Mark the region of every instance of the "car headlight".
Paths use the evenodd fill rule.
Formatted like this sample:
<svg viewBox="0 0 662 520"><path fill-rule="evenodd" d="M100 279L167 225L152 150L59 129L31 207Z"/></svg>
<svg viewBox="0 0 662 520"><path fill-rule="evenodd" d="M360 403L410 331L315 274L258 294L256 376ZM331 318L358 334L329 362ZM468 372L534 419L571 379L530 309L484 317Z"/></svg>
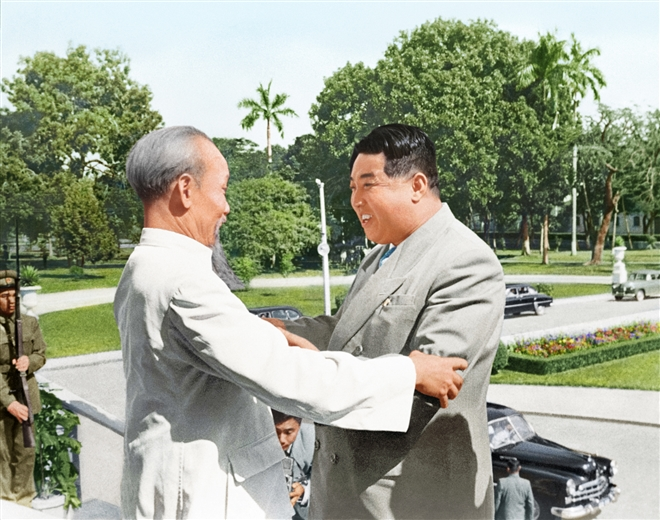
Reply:
<svg viewBox="0 0 662 520"><path fill-rule="evenodd" d="M572 479L568 479L566 483L566 494L569 496L573 496L576 492L577 487L575 481Z"/></svg>
<svg viewBox="0 0 662 520"><path fill-rule="evenodd" d="M617 462L612 460L610 463L609 469L609 473L610 479L614 477L618 472L618 468L616 463Z"/></svg>

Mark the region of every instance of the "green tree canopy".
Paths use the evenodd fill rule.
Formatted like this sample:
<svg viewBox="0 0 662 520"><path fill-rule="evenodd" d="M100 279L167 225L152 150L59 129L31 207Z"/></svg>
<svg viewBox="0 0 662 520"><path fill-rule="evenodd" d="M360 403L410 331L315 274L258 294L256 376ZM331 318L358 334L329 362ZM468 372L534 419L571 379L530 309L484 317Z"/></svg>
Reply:
<svg viewBox="0 0 662 520"><path fill-rule="evenodd" d="M86 179L75 179L69 174L59 174L56 180L63 198L63 203L52 208L53 233L58 247L65 250L67 255L71 259L77 259L81 267L88 261L96 262L113 258L117 251L117 241L109 226L107 217L94 193L92 180Z"/></svg>
<svg viewBox="0 0 662 520"><path fill-rule="evenodd" d="M290 269L292 259L316 243L319 237L319 227L308 202L308 196L303 188L272 174L261 178L247 179L231 183L228 189L228 199L231 211L227 221L221 228L221 241L229 254L235 257L249 258L264 268L277 268L286 272Z"/></svg>
<svg viewBox="0 0 662 520"><path fill-rule="evenodd" d="M40 221L27 222L26 231L31 235L48 225L52 191L49 186L59 174L68 173L79 179L87 178L95 180L95 193L110 216L113 230L120 236L130 236L142 222L141 207L127 185L124 172L126 157L132 146L140 137L162 124L162 117L150 107L152 96L149 88L130 79L129 59L119 51L98 49L90 52L83 46L69 47L64 58L50 52L37 52L34 56L22 58L17 73L11 78L2 78L2 88L11 106L0 110L0 127L3 139L10 149L3 149L3 162L0 180L0 215L25 213L24 208L31 207L33 214L42 216ZM18 176L23 179L22 202L15 199L10 205L5 194L14 192ZM24 187L29 180L33 189Z"/></svg>

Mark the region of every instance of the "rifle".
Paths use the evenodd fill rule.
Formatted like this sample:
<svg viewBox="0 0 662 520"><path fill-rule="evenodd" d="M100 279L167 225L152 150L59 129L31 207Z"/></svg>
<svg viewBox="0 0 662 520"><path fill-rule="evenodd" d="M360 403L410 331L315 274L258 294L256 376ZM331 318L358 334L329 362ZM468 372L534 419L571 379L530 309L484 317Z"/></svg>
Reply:
<svg viewBox="0 0 662 520"><path fill-rule="evenodd" d="M16 258L17 272L15 288L16 293L15 302L15 340L17 355L17 360L24 355L23 348L23 337L20 301L20 265L19 250L18 227L18 219L16 225ZM29 448L35 447L35 440L32 425L34 422L34 416L30 402L26 371L20 371L21 386L24 398L24 402L28 409L28 419L22 422L22 430L24 447Z"/></svg>

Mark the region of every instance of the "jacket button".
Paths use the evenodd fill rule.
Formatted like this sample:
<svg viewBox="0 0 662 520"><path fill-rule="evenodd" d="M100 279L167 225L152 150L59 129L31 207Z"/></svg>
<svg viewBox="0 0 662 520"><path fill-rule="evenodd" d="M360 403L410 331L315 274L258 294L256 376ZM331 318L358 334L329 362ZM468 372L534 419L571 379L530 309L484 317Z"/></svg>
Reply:
<svg viewBox="0 0 662 520"><path fill-rule="evenodd" d="M363 347L360 345L356 347L352 353L353 356L357 356L361 355L363 351Z"/></svg>
<svg viewBox="0 0 662 520"><path fill-rule="evenodd" d="M335 453L331 455L330 459L331 463L336 464L339 462L339 456Z"/></svg>
<svg viewBox="0 0 662 520"><path fill-rule="evenodd" d="M321 445L320 440L318 439L316 439L314 443L314 450L316 451L320 449Z"/></svg>

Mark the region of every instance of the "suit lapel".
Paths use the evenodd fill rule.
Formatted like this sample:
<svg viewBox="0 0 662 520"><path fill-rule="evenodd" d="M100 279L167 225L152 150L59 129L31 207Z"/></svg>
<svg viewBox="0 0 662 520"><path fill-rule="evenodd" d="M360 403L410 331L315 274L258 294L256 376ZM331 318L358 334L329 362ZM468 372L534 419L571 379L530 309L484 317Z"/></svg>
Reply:
<svg viewBox="0 0 662 520"><path fill-rule="evenodd" d="M448 222L454 217L445 203L439 211L400 245L382 267L378 268L379 259L390 248L387 244L377 248L369 255L361 266L355 283L347 297L347 305L343 307L342 317L332 336L328 350L342 350L347 343L363 326L370 318L378 307L383 304L387 296L393 293L403 284L430 247L448 228Z"/></svg>

